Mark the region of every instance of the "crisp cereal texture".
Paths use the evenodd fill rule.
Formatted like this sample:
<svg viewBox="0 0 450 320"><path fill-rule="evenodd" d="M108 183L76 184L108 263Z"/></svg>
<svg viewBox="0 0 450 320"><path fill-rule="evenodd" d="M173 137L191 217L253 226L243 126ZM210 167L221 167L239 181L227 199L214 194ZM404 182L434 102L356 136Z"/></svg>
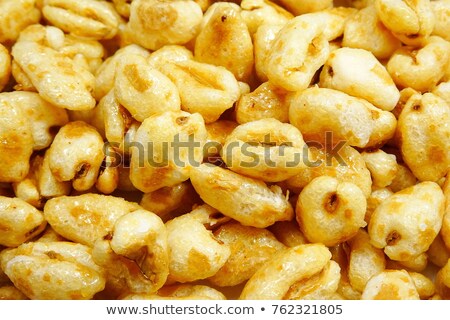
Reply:
<svg viewBox="0 0 450 320"><path fill-rule="evenodd" d="M203 300L245 299L328 300L390 299L450 299L450 0L95 0L0 0L0 300L52 299Z"/></svg>

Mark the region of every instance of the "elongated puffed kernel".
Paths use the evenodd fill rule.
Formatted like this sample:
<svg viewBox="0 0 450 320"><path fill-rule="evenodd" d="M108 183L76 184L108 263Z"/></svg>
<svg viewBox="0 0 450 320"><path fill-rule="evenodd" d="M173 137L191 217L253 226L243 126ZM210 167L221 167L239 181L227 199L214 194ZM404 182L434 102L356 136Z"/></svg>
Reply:
<svg viewBox="0 0 450 320"><path fill-rule="evenodd" d="M429 0L417 0L413 2L408 1L388 0L376 0L375 3L378 15L383 24L398 38L405 44L410 45L420 46L423 42L431 33L434 27L434 15Z"/></svg>
<svg viewBox="0 0 450 320"><path fill-rule="evenodd" d="M34 140L32 136L31 123L27 117L25 111L21 108L10 103L10 98L8 93L1 93L0 98L0 182L18 182L25 178L28 173L30 167L29 160L33 150Z"/></svg>
<svg viewBox="0 0 450 320"><path fill-rule="evenodd" d="M163 113L167 111L176 111L180 110L180 99L177 87L163 74L149 65L144 57L130 54L125 61L119 63L116 70L114 94L120 104L126 108L135 119L142 122L147 118L153 115Z"/></svg>
<svg viewBox="0 0 450 320"><path fill-rule="evenodd" d="M388 62L386 68L397 86L405 88L410 87L418 91L423 92L430 91L445 75L447 63L449 58L450 43L437 36L431 36L424 44L421 48L406 46L400 48L393 53Z"/></svg>
<svg viewBox="0 0 450 320"><path fill-rule="evenodd" d="M182 110L192 113L200 113L204 119L205 123L211 123L219 119L223 112L233 107L234 103L237 101L241 94L238 82L232 73L225 68L195 61L183 58L166 62L162 64L156 64L155 67L175 83L180 94ZM159 53L156 51L151 58Z"/></svg>
<svg viewBox="0 0 450 320"><path fill-rule="evenodd" d="M240 299L250 300L259 299L268 300L279 299L283 299L288 292L292 285L298 282L302 282L321 272L327 265L331 257L330 251L323 244L306 244L287 249L282 251L261 267L258 270L249 280L246 284L240 296Z"/></svg>
<svg viewBox="0 0 450 320"><path fill-rule="evenodd" d="M382 150L378 149L374 150L366 151L362 152L362 156L365 162L368 169L371 173L374 188L375 187L383 188L391 184L397 173L397 164L395 155L389 154Z"/></svg>
<svg viewBox="0 0 450 320"><path fill-rule="evenodd" d="M280 30L275 39L271 50L266 59L267 64L267 76L272 83L289 91L296 91L306 89L309 85L315 73L327 60L329 53L329 44L322 31L325 23L311 15L299 16L291 20Z"/></svg>
<svg viewBox="0 0 450 320"><path fill-rule="evenodd" d="M0 45L0 91L2 91L5 85L8 83L11 72L11 57L7 49L1 44Z"/></svg>
<svg viewBox="0 0 450 320"><path fill-rule="evenodd" d="M413 173L419 180L426 181L437 181L446 175L450 167L450 132L450 107L446 102L437 96L431 93L426 93L422 96L419 94L413 95L406 104L399 117L396 136L398 141L403 159Z"/></svg>
<svg viewBox="0 0 450 320"><path fill-rule="evenodd" d="M222 150L222 158L230 170L251 177L265 181L272 182L276 182L285 180L299 173L303 164L301 161L306 146L299 130L290 124L283 123L272 118L253 121L236 127L226 140Z"/></svg>
<svg viewBox="0 0 450 320"><path fill-rule="evenodd" d="M389 112L378 109L365 100L353 97L337 90L322 88L312 87L299 92L292 98L289 113L290 122L300 130L307 141L325 142L329 138L325 137L332 131L332 140L337 143L341 141L346 141L350 146L365 147L376 146L390 139L395 134L396 121L394 116Z"/></svg>
<svg viewBox="0 0 450 320"><path fill-rule="evenodd" d="M44 16L49 22L67 32L69 32L77 36L95 39L109 39L114 37L118 30L119 21L118 16L111 5L105 1L73 0L44 0L44 4L42 11Z"/></svg>
<svg viewBox="0 0 450 320"><path fill-rule="evenodd" d="M291 221L283 221L277 222L268 229L274 234L278 241L279 241L288 247L294 247L303 244L307 244L308 241L299 228L298 223L295 220Z"/></svg>
<svg viewBox="0 0 450 320"><path fill-rule="evenodd" d="M203 14L199 5L193 1L170 1L148 0L134 0L131 4L129 21L128 26L132 32L131 36L135 43L152 50L156 50L168 44L184 44L188 42L196 36L199 30Z"/></svg>
<svg viewBox="0 0 450 320"><path fill-rule="evenodd" d="M47 202L44 208L44 217L56 232L68 239L77 242L91 246L93 246L96 240L109 234L112 230L117 219L121 216L141 208L135 203L128 202L121 198L94 194L85 194L83 195L70 197L64 196L52 199Z"/></svg>
<svg viewBox="0 0 450 320"><path fill-rule="evenodd" d="M414 283L419 295L421 299L427 299L431 297L435 292L435 286L432 280L420 273L414 272L409 272L410 275L413 280Z"/></svg>
<svg viewBox="0 0 450 320"><path fill-rule="evenodd" d="M168 236L169 256L169 263L170 279L175 281L184 283L207 278L212 276L217 273L219 269L223 267L230 255L230 249L227 243L221 241L213 235L211 231L206 229L205 225L209 223L212 217L218 211L208 205L204 205L195 209L191 212L176 218L166 223Z"/></svg>
<svg viewBox="0 0 450 320"><path fill-rule="evenodd" d="M394 260L403 261L409 260L427 251L436 236L441 228L444 211L444 197L441 189L435 182L423 182L396 193L384 201L375 209L370 220L368 229L372 244L378 248L382 248L388 257Z"/></svg>
<svg viewBox="0 0 450 320"><path fill-rule="evenodd" d="M261 81L268 81L267 71L268 67L266 60L269 55L277 35L282 28L283 28L284 24L280 24L268 25L265 24L260 26L256 32L253 37L254 48L255 62L255 70L258 77Z"/></svg>
<svg viewBox="0 0 450 320"><path fill-rule="evenodd" d="M28 26L39 22L41 15L40 11L37 7L38 0L3 0L0 4L0 42L3 43L7 41L15 41L18 37L21 31L25 29Z"/></svg>
<svg viewBox="0 0 450 320"><path fill-rule="evenodd" d="M419 300L419 294L410 275L404 270L386 270L371 278L364 289L361 299L366 300Z"/></svg>
<svg viewBox="0 0 450 320"><path fill-rule="evenodd" d="M344 34L342 42L342 45L346 47L364 49L371 52L379 59L387 59L401 46L401 42L383 25L379 19L375 6L371 4L357 12L348 19L345 25Z"/></svg>
<svg viewBox="0 0 450 320"><path fill-rule="evenodd" d="M96 265L92 260L91 249L83 245L66 242L36 242L24 244L15 249L7 250L0 253L0 261L1 267L12 281L28 298L41 300L46 299L51 300L60 299L65 300L72 299L91 299L98 292L103 291L105 284L105 280L103 274L103 269Z"/></svg>
<svg viewBox="0 0 450 320"><path fill-rule="evenodd" d="M152 192L163 187L170 187L183 182L189 179L190 172L194 166L198 166L201 162L203 158L203 147L207 138L207 133L203 119L198 113L192 114L183 111L169 112L153 116L146 119L139 128L136 133L133 147L131 151L131 158L130 179L135 187L144 192Z"/></svg>
<svg viewBox="0 0 450 320"><path fill-rule="evenodd" d="M333 6L333 0L305 0L301 1L293 0L280 0L281 4L287 8L291 12L296 15L299 15L307 13L321 11L325 9L329 8Z"/></svg>
<svg viewBox="0 0 450 320"><path fill-rule="evenodd" d="M365 99L380 109L390 111L395 107L400 97L399 91L396 87L394 82L387 71L372 53L361 49L341 48L331 53L320 75L320 86L342 91L350 95Z"/></svg>
<svg viewBox="0 0 450 320"><path fill-rule="evenodd" d="M34 237L40 233L45 229L46 222L41 212L26 202L18 198L11 198L0 196L0 228L2 231L0 234L0 245L11 247L15 247Z"/></svg>
<svg viewBox="0 0 450 320"><path fill-rule="evenodd" d="M445 199L445 211L441 232L442 237L444 242L447 247L448 250L450 250L450 181L449 177L447 177L445 182L443 188Z"/></svg>
<svg viewBox="0 0 450 320"><path fill-rule="evenodd" d="M370 243L370 238L367 232L361 229L357 232L359 233L349 241L350 252L349 257L348 276L352 287L361 292L363 291L367 283L372 276L376 275L384 270L386 266L385 256L382 250L374 247Z"/></svg>
<svg viewBox="0 0 450 320"><path fill-rule="evenodd" d="M286 248L283 244L277 240L271 232L266 230L242 225L236 222L231 222L223 225L214 232L215 238L229 246L231 253L225 264L211 277L208 280L212 283L219 286L232 286L237 285L249 279L264 263L268 261L278 252Z"/></svg>
<svg viewBox="0 0 450 320"><path fill-rule="evenodd" d="M214 12L210 14L208 21L202 28L196 39L195 46L195 57L198 61L225 67L234 74L237 80L242 81L248 81L253 69L254 58L253 51L253 46L250 34L246 25L240 13L236 8L225 3L220 3L222 4L214 7ZM236 56L241 57L236 60Z"/></svg>
<svg viewBox="0 0 450 320"><path fill-rule="evenodd" d="M66 110L56 107L43 99L36 93L28 92L14 91L9 93L3 93L2 95L6 100L10 104L17 108L24 110L31 123L31 130L34 142L33 150L39 150L47 148L53 140L55 135L54 131L68 123L68 115Z"/></svg>
<svg viewBox="0 0 450 320"><path fill-rule="evenodd" d="M242 95L237 104L235 109L236 113L236 121L240 124L267 118L273 118L282 122L289 122L289 113L288 92L282 89L277 88L269 82L265 82L252 92L247 94Z"/></svg>
<svg viewBox="0 0 450 320"><path fill-rule="evenodd" d="M83 191L87 190L93 186L97 180L100 167L104 158L103 149L103 140L99 133L91 126L81 121L78 121L69 123L60 129L53 142L49 150L49 165L50 169L58 181L72 181L72 185L76 190Z"/></svg>
<svg viewBox="0 0 450 320"><path fill-rule="evenodd" d="M334 178L326 176L322 176L314 179L302 190L298 199L296 207L296 215L300 228L310 242L319 242L328 246L332 246L345 241L355 236L359 229L366 225L364 219L367 203L364 195L360 189L354 184L346 182L340 182Z"/></svg>
<svg viewBox="0 0 450 320"><path fill-rule="evenodd" d="M90 72L78 66L69 58L54 50L33 42L27 41L16 42L12 50L12 54L15 60L26 74L38 91L42 98L59 107L74 110L85 110L95 108L95 101L91 94L94 86L94 77Z"/></svg>
<svg viewBox="0 0 450 320"><path fill-rule="evenodd" d="M307 184L315 178L326 175L333 177L342 182L351 182L358 186L364 194L367 199L370 195L372 182L370 172L367 168L364 160L359 152L348 145L344 145L341 149L332 151L325 148L317 148L313 146L308 149L306 165L302 169L300 173L286 181L288 188L296 192L300 192Z"/></svg>
<svg viewBox="0 0 450 320"><path fill-rule="evenodd" d="M247 26L251 35L255 35L254 34L260 26L265 25L283 24L294 17L291 13L278 5L272 1L266 0L243 0L241 3L241 9L242 7L241 15Z"/></svg>
<svg viewBox="0 0 450 320"><path fill-rule="evenodd" d="M441 0L437 1L430 1L431 8L434 14L435 19L435 23L434 28L432 34L437 35L443 38L448 41L450 41L450 34L447 32L450 28L450 22L448 18L450 14L450 2L446 0Z"/></svg>
<svg viewBox="0 0 450 320"><path fill-rule="evenodd" d="M196 191L205 202L218 210L225 215L238 221L244 225L264 228L271 225L277 221L291 220L293 217L293 211L292 207L278 186L267 187L266 184L259 180L245 177L231 171L218 167L206 164L203 164L199 166L191 169L191 181Z"/></svg>

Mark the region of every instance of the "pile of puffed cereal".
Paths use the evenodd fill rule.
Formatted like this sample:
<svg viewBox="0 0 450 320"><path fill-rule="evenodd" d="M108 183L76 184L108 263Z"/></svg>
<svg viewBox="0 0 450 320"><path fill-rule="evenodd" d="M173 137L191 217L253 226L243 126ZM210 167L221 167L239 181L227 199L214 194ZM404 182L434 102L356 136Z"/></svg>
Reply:
<svg viewBox="0 0 450 320"><path fill-rule="evenodd" d="M249 0L222 2L210 0L0 0L0 299L374 299L450 299L450 0L344 0ZM175 144L194 147L175 149Z"/></svg>

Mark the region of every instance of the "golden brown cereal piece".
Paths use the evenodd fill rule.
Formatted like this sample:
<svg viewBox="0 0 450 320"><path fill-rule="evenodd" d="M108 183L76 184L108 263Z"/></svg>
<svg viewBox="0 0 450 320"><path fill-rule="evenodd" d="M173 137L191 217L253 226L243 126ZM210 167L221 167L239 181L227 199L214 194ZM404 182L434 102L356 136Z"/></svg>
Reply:
<svg viewBox="0 0 450 320"><path fill-rule="evenodd" d="M95 101L91 94L94 86L94 77L90 72L74 63L71 59L60 53L52 49L30 41L20 41L15 44L12 50L12 54L14 59L25 73L39 93L44 99L56 106L73 110L85 110L94 108Z"/></svg>
<svg viewBox="0 0 450 320"><path fill-rule="evenodd" d="M99 68L97 69L95 83L94 96L98 101L114 88L114 82L116 70L119 63L126 61L128 54L139 55L147 59L150 54L147 50L135 44L131 44L120 49L115 52L114 55L105 60Z"/></svg>
<svg viewBox="0 0 450 320"><path fill-rule="evenodd" d="M237 80L242 81L248 81L253 69L254 58L253 55L253 46L251 37L245 22L240 13L236 8L225 3L221 3L210 10L215 10L209 16L208 20L201 30L195 41L195 57L198 61L219 66L223 66L233 73Z"/></svg>
<svg viewBox="0 0 450 320"><path fill-rule="evenodd" d="M152 50L156 50L168 44L184 44L188 42L196 36L200 28L203 14L199 5L193 1L170 1L148 0L135 0L131 3L130 14L130 19L127 27L132 31L131 36L135 43Z"/></svg>
<svg viewBox="0 0 450 320"><path fill-rule="evenodd" d="M230 249L228 244L215 237L210 230L206 229L206 224L214 224L214 215L217 214L217 210L207 205L204 205L193 210L191 213L180 216L166 223L168 237L169 255L169 263L170 279L179 282L190 282L210 277L217 273L219 269L223 267L230 255Z"/></svg>
<svg viewBox="0 0 450 320"><path fill-rule="evenodd" d="M342 182L351 182L358 186L364 194L367 199L371 193L371 188L372 182L370 173L366 166L365 162L360 153L350 146L346 145L339 149L336 145L335 149L329 150L327 146L322 146L318 148L313 144L308 150L307 158L305 161L306 165L299 174L287 180L287 187L298 192L308 184L312 180L317 177L325 175L333 177Z"/></svg>
<svg viewBox="0 0 450 320"><path fill-rule="evenodd" d="M175 57L176 60L172 60L161 59L163 63L155 64L155 67L176 84L180 95L182 110L192 113L200 113L206 123L211 123L217 120L225 110L230 109L240 96L240 88L238 83L233 74L223 67L215 66L204 63L197 62L184 57L180 59ZM160 52L156 51L152 56L151 59Z"/></svg>
<svg viewBox="0 0 450 320"><path fill-rule="evenodd" d="M11 72L11 58L9 53L7 49L0 43L0 93L8 82Z"/></svg>
<svg viewBox="0 0 450 320"><path fill-rule="evenodd" d="M303 233L309 241L314 243L319 242L328 246L332 246L345 241L355 236L359 229L365 226L364 216L366 211L366 199L363 193L356 185L346 182L339 182L336 178L325 176L314 178L302 191L298 199L296 207L296 218Z"/></svg>
<svg viewBox="0 0 450 320"><path fill-rule="evenodd" d="M162 287L166 280L169 273L169 264L168 233L161 219L153 213L145 210L137 210L120 217L115 223L112 233L110 245L115 254L135 262L143 274L153 285L143 292L153 292ZM103 266L107 269L107 264Z"/></svg>
<svg viewBox="0 0 450 320"><path fill-rule="evenodd" d="M411 277L405 270L386 270L371 278L364 289L361 299L366 300L419 300L419 294Z"/></svg>
<svg viewBox="0 0 450 320"><path fill-rule="evenodd" d="M278 182L289 178L299 173L303 164L302 160L303 152L307 149L300 132L297 128L289 124L283 123L272 118L267 118L246 123L239 126L227 137L225 144L222 150L222 158L230 170L250 177L270 182Z"/></svg>
<svg viewBox="0 0 450 320"><path fill-rule="evenodd" d="M130 179L135 187L144 192L151 192L163 187L171 187L189 179L189 175L192 167L199 165L203 158L203 147L207 138L207 133L203 119L198 113L192 114L183 111L173 112L168 111L160 115L156 115L148 118L144 121L137 131L134 140L133 148L131 150L131 164Z"/></svg>
<svg viewBox="0 0 450 320"><path fill-rule="evenodd" d="M448 18L450 15L450 2L446 0L440 0L438 1L430 1L431 8L434 14L435 22L434 28L432 34L439 36L443 38L448 41L450 41L450 35L448 31L450 30L450 22Z"/></svg>
<svg viewBox="0 0 450 320"><path fill-rule="evenodd" d="M443 240L442 234L442 230L441 228L441 233L435 238L433 242L430 246L428 251L427 252L428 259L435 265L439 267L443 267L447 262L450 258L450 251L446 246Z"/></svg>
<svg viewBox="0 0 450 320"><path fill-rule="evenodd" d="M267 67L267 75L270 82L289 91L296 91L306 89L309 85L315 73L327 60L329 53L329 44L322 30L326 23L313 15L299 16L289 21L279 32L276 36L271 49L266 59Z"/></svg>
<svg viewBox="0 0 450 320"><path fill-rule="evenodd" d="M296 0L280 0L280 3L284 6L291 12L296 15L299 15L307 13L321 11L325 9L329 8L333 6L333 0L304 0L300 1Z"/></svg>
<svg viewBox="0 0 450 320"><path fill-rule="evenodd" d="M379 59L384 59L388 58L401 46L401 42L396 38L392 34L381 22L378 17L376 9L374 5L369 5L358 12L346 21L342 45L346 47L364 49L371 52Z"/></svg>
<svg viewBox="0 0 450 320"><path fill-rule="evenodd" d="M194 204L200 200L192 186L189 182L184 182L171 187L164 187L152 192L144 194L140 202L140 204L143 208L156 214L165 222L178 216L190 212Z"/></svg>
<svg viewBox="0 0 450 320"><path fill-rule="evenodd" d="M280 187L274 185L269 188L266 184L259 180L245 177L231 171L218 167L206 164L191 168L191 181L196 191L205 202L218 210L225 215L239 221L242 225L264 228L271 225L277 221L291 220L294 215L292 207L286 198L282 193Z"/></svg>
<svg viewBox="0 0 450 320"><path fill-rule="evenodd" d="M444 100L431 93L426 93L422 96L419 94L413 95L408 101L399 118L397 129L397 136L403 159L416 177L420 180L437 181L446 175L450 167L450 133L450 129L448 125L450 122L450 108Z"/></svg>
<svg viewBox="0 0 450 320"><path fill-rule="evenodd" d="M395 177L392 181L389 187L394 193L402 190L409 187L410 187L417 183L417 179L406 165L402 164L397 164L397 173Z"/></svg>
<svg viewBox="0 0 450 320"><path fill-rule="evenodd" d="M335 295L338 288L341 275L340 274L340 266L334 261L329 261L320 273L314 275L308 279L294 283L286 294L282 299L289 300L330 300Z"/></svg>
<svg viewBox="0 0 450 320"><path fill-rule="evenodd" d="M220 292L210 287L203 285L177 284L175 285L171 285L165 286L159 290L156 294L129 294L122 298L125 300L226 300L226 297Z"/></svg>
<svg viewBox="0 0 450 320"><path fill-rule="evenodd" d="M375 209L384 201L392 195L395 193L389 188L380 188L378 189L374 189L370 195L367 199L367 207L365 216L365 220L367 224L369 223L372 215Z"/></svg>
<svg viewBox="0 0 450 320"><path fill-rule="evenodd" d="M283 250L262 266L258 270L249 280L245 286L240 296L240 299L250 300L261 299L268 300L283 299L289 291L291 287L297 283L306 281L318 274L327 267L331 257L330 251L323 244L306 244Z"/></svg>
<svg viewBox="0 0 450 320"><path fill-rule="evenodd" d="M390 139L394 135L396 124L396 118L389 112L378 109L365 100L353 97L336 90L316 87L312 87L298 93L292 98L289 113L290 122L298 128L302 133L306 141L323 142L330 143L330 138L335 142L346 141L350 146L365 147L370 147L379 145ZM329 137L331 131L331 137Z"/></svg>
<svg viewBox="0 0 450 320"><path fill-rule="evenodd" d="M420 299L427 299L434 295L435 291L435 286L432 280L420 273L414 272L409 272L410 275L415 285L417 290L420 297Z"/></svg>
<svg viewBox="0 0 450 320"><path fill-rule="evenodd" d="M246 24L251 35L255 33L260 26L265 25L283 24L294 17L290 12L284 9L273 2L268 0L242 0L241 3L241 9L242 7L241 15Z"/></svg>
<svg viewBox="0 0 450 320"><path fill-rule="evenodd" d="M46 149L52 142L58 127L64 126L68 121L68 116L66 110L54 106L44 100L36 93L15 91L8 93L3 93L2 97L6 99L8 103L12 105L16 108L22 109L31 123L31 132L33 137L34 143L33 149L36 150Z"/></svg>
<svg viewBox="0 0 450 320"><path fill-rule="evenodd" d="M129 18L130 12L131 2L134 0L112 0L113 3L116 11L123 17L125 18Z"/></svg>
<svg viewBox="0 0 450 320"><path fill-rule="evenodd" d="M391 184L397 173L398 168L395 155L389 154L380 149L376 149L362 152L361 154L365 162L368 169L371 173L373 183L373 187L383 188Z"/></svg>
<svg viewBox="0 0 450 320"><path fill-rule="evenodd" d="M282 122L289 122L289 111L288 92L282 89L276 87L269 82L265 82L252 92L247 94L242 95L235 108L236 116L236 121L240 124L262 119L273 118Z"/></svg>
<svg viewBox="0 0 450 320"><path fill-rule="evenodd" d="M450 299L450 259L443 268L438 271L440 272L437 273L435 282L436 286L436 291L442 298L443 299Z"/></svg>
<svg viewBox="0 0 450 320"><path fill-rule="evenodd" d="M147 62L145 58L139 55L128 54L126 59L118 64L116 69L114 93L117 100L122 106L126 108L135 119L142 122L147 118L153 115L163 113L167 111L176 111L180 110L180 99L177 87L163 74L151 67Z"/></svg>
<svg viewBox="0 0 450 320"><path fill-rule="evenodd" d="M19 182L12 183L13 190L16 197L30 204L34 207L38 209L42 209L44 204L39 192L35 175L35 169L31 168L26 178ZM33 166L37 162L33 161Z"/></svg>
<svg viewBox="0 0 450 320"><path fill-rule="evenodd" d="M401 96L392 79L386 70L373 54L367 51L361 49L345 48L340 48L331 53L321 72L319 86L339 90L353 96L364 99L383 110L391 111L396 105Z"/></svg>
<svg viewBox="0 0 450 320"><path fill-rule="evenodd" d="M38 0L3 0L0 4L0 42L3 43L9 41L15 41L18 37L20 32L28 26L39 22L41 15L40 11L36 6Z"/></svg>
<svg viewBox="0 0 450 320"><path fill-rule="evenodd" d="M83 245L66 242L36 242L22 245L16 249L6 250L0 253L0 261L1 267L18 289L24 293L29 299L47 299L51 300L60 299L91 299L94 294L104 289L105 281L103 274L103 269L96 265L92 260L91 249Z"/></svg>
<svg viewBox="0 0 450 320"><path fill-rule="evenodd" d="M398 261L397 264L402 267L397 269L406 269L410 271L421 272L425 270L428 264L428 257L426 253L424 253L405 261Z"/></svg>
<svg viewBox="0 0 450 320"><path fill-rule="evenodd" d="M426 40L433 30L434 26L434 15L429 0L406 1L392 0L376 0L375 4L379 18L386 27L393 32L394 35L404 43L408 45L419 46Z"/></svg>
<svg viewBox="0 0 450 320"><path fill-rule="evenodd" d="M214 232L214 236L220 241L229 246L231 253L227 261L213 276L208 279L211 283L220 287L237 285L249 279L263 264L271 259L276 253L285 248L285 246L275 238L273 234L267 230L242 225L236 222L230 222L223 225Z"/></svg>
<svg viewBox="0 0 450 320"><path fill-rule="evenodd" d="M300 229L295 219L291 221L280 221L269 227L269 230L274 234L278 241L279 241L288 247L294 247L303 244L307 244L308 241L300 230Z"/></svg>
<svg viewBox="0 0 450 320"><path fill-rule="evenodd" d="M115 36L118 30L119 21L118 16L111 5L105 1L73 0L44 0L44 4L42 11L45 18L52 24L65 31L77 36L94 39L109 39Z"/></svg>
<svg viewBox="0 0 450 320"><path fill-rule="evenodd" d="M447 81L439 83L434 89L433 87L432 93L438 96L444 100L450 105L450 81L447 80Z"/></svg>
<svg viewBox="0 0 450 320"><path fill-rule="evenodd" d="M52 199L47 202L44 208L44 214L45 218L55 231L64 237L70 240L91 246L93 246L96 240L108 235L113 229L115 223L118 218L126 214L141 208L135 203L128 202L121 198L94 194L84 194L84 195L69 197L64 196Z"/></svg>
<svg viewBox="0 0 450 320"><path fill-rule="evenodd" d="M446 67L449 57L450 43L437 36L432 36L425 42L423 47L417 48L406 46L396 50L389 60L387 67L389 73L396 84L400 87L410 87L418 91L423 92L430 91L442 79L445 74Z"/></svg>
<svg viewBox="0 0 450 320"><path fill-rule="evenodd" d="M1 93L0 97L0 182L18 182L25 178L28 173L30 167L29 160L32 153L34 142L32 135L32 129L31 124L24 109L13 105L9 101L10 99L7 93Z"/></svg>
<svg viewBox="0 0 450 320"><path fill-rule="evenodd" d="M2 231L0 234L0 245L11 247L16 247L28 240L33 238L44 230L46 225L46 222L42 213L32 206L19 198L12 198L0 196L0 230Z"/></svg>
<svg viewBox="0 0 450 320"><path fill-rule="evenodd" d="M410 260L428 250L429 247L441 228L444 211L444 197L441 189L435 182L423 182L396 193L384 201L375 209L370 220L368 229L372 245L378 248L382 248L388 257L394 260L401 261Z"/></svg>
<svg viewBox="0 0 450 320"><path fill-rule="evenodd" d="M119 182L119 173L116 162L114 150L110 146L106 152L107 154L99 171L99 174L95 186L97 190L104 194L110 194L116 190Z"/></svg>
<svg viewBox="0 0 450 320"><path fill-rule="evenodd" d="M284 24L276 24L272 25L268 24L263 24L265 25L261 25L253 36L254 49L255 61L255 70L259 80L266 82L267 80L268 82L267 71L268 66L266 62L267 58L269 55L277 35L282 28L283 28Z"/></svg>
<svg viewBox="0 0 450 320"><path fill-rule="evenodd" d="M384 270L386 266L385 256L382 250L374 247L370 243L370 238L366 230L360 229L355 237L354 237L348 242L350 249L348 271L348 275L351 286L355 289L361 292L363 291L367 283L372 276L376 275Z"/></svg>
<svg viewBox="0 0 450 320"><path fill-rule="evenodd" d="M103 147L103 140L99 133L91 126L81 121L78 121L69 123L60 129L53 142L48 152L49 162L50 169L58 181L71 181L75 190L82 191L87 190L93 186L97 180L100 167L104 158Z"/></svg>
<svg viewBox="0 0 450 320"><path fill-rule="evenodd" d="M17 84L14 87L14 89L20 91L24 91L37 92L36 88L33 85L31 81L25 73L20 67L17 63L17 62L13 60L11 64L11 72Z"/></svg>
<svg viewBox="0 0 450 320"><path fill-rule="evenodd" d="M12 286L1 286L0 289L0 300L27 300L28 298L19 290L16 287Z"/></svg>
<svg viewBox="0 0 450 320"><path fill-rule="evenodd" d="M370 5L375 1L373 0L346 0L343 2L347 4L350 6L358 9L362 9Z"/></svg>
<svg viewBox="0 0 450 320"><path fill-rule="evenodd" d="M35 158L37 169L35 173L37 182L37 186L41 197L46 198L51 198L70 194L72 183L69 181L62 182L57 179L52 172L49 165L49 153L47 150L43 158L39 156Z"/></svg>
<svg viewBox="0 0 450 320"><path fill-rule="evenodd" d="M219 120L212 123L206 124L206 128L208 133L207 144L210 143L213 147L216 142L221 145L225 144L226 139L231 133L238 125L236 122L227 120ZM221 150L216 150L219 151Z"/></svg>
<svg viewBox="0 0 450 320"><path fill-rule="evenodd" d="M445 182L443 188L445 199L445 211L441 232L442 237L448 250L450 250L450 176L449 177L448 174Z"/></svg>

